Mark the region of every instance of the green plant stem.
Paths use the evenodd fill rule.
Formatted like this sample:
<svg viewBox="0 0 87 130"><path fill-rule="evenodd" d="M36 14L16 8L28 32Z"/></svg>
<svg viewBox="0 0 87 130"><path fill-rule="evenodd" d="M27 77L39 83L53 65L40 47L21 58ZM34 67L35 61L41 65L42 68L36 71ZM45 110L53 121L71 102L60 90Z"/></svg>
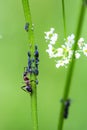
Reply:
<svg viewBox="0 0 87 130"><path fill-rule="evenodd" d="M28 0L22 0L23 9L25 18L25 22L28 23L29 23L29 31L27 32L28 36L28 41L30 49L29 49L31 53L31 58L33 58L35 46L34 45L34 31L32 29L32 22L31 15L30 11L29 4ZM33 130L38 130L38 121L37 106L37 90L36 83L33 82L31 83L32 87L31 102L31 110L32 114L33 126ZM30 74L30 80L32 80L36 81L36 77L33 73L31 76Z"/></svg>
<svg viewBox="0 0 87 130"><path fill-rule="evenodd" d="M83 21L85 13L85 6L82 4L80 15L78 24L76 33L76 37L74 47L74 52L72 57L72 61L70 65L68 70L66 82L63 96L63 100L66 101L68 98L70 89L71 81L73 74L73 72L75 64L75 58L74 60L75 55L75 51L77 47L77 42L80 36L81 31L82 29ZM64 108L64 103L62 103L61 106L60 114L59 119L58 130L63 130L64 116L63 118Z"/></svg>
<svg viewBox="0 0 87 130"><path fill-rule="evenodd" d="M64 36L66 39L66 22L65 11L65 7L64 0L62 0L62 7L63 11L62 9L63 13L63 18L64 30Z"/></svg>
<svg viewBox="0 0 87 130"><path fill-rule="evenodd" d="M33 124L33 130L38 130L38 121L37 108L37 90L35 86L33 88L33 93L31 97L31 106L32 110Z"/></svg>

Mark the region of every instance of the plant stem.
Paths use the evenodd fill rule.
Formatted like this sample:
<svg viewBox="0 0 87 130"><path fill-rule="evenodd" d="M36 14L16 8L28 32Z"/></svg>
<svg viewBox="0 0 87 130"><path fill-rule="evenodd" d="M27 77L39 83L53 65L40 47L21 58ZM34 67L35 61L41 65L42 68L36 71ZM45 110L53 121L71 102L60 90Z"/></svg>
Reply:
<svg viewBox="0 0 87 130"><path fill-rule="evenodd" d="M37 91L36 87L33 87L33 92L31 96L31 106L32 110L33 124L33 130L38 130L38 121L37 108Z"/></svg>
<svg viewBox="0 0 87 130"><path fill-rule="evenodd" d="M65 13L65 9L64 0L62 0L62 4L63 14L63 18L64 30L64 36L66 39L66 20Z"/></svg>
<svg viewBox="0 0 87 130"><path fill-rule="evenodd" d="M34 48L35 50L34 41L34 31L32 29L32 23L31 14L29 6L29 4L28 0L22 0L23 9L26 23L29 23L29 31L27 32L28 36L28 40L30 41L28 41L30 46L29 45L30 48L31 56L33 59L34 53ZM31 108L32 114L33 126L33 130L38 130L38 121L37 106L37 90L36 83L34 82L31 83L32 88L31 101ZM31 76L30 74L30 80L36 81L36 77L33 73Z"/></svg>
<svg viewBox="0 0 87 130"><path fill-rule="evenodd" d="M63 100L66 101L68 98L69 93L70 89L71 81L73 74L73 72L75 64L75 60L74 59L75 55L75 51L77 47L77 42L80 36L80 35L82 28L83 21L85 13L85 6L82 4L80 15L79 19L76 33L76 37L74 47L74 52L72 58L72 62L71 62L68 70L66 82L63 96ZM61 106L60 114L59 119L58 130L63 130L64 116L63 118L64 108L64 103L62 103Z"/></svg>

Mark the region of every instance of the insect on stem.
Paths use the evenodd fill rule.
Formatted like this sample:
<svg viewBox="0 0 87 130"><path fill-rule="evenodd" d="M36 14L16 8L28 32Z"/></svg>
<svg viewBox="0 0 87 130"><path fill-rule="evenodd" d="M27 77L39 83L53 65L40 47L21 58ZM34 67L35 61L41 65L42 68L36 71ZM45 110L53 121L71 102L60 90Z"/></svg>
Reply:
<svg viewBox="0 0 87 130"><path fill-rule="evenodd" d="M34 28L32 22L30 8L29 4L29 0L22 0L23 9L25 18L25 26L24 28L27 33L28 37L28 42L30 51L28 53L28 64L26 68L25 75L24 73L23 77L25 84L25 88L24 86L21 88L26 89L23 91L26 91L30 93L31 94L30 98L31 96L31 108L32 116L33 126L33 130L38 130L38 121L37 106L37 88L36 86L38 82L37 81L37 77L35 77L39 74L37 73L36 72L36 68L39 73L38 69L39 68L35 66L36 62L34 55L35 46L34 43ZM34 61L33 59L34 57ZM28 75L29 73L29 77Z"/></svg>

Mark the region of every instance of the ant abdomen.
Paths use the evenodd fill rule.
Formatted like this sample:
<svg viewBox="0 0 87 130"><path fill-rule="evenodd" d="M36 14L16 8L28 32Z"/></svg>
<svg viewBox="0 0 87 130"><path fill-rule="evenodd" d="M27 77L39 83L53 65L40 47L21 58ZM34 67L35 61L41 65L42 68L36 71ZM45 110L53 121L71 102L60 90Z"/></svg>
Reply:
<svg viewBox="0 0 87 130"><path fill-rule="evenodd" d="M32 93L32 89L31 86L26 86L26 89L27 91Z"/></svg>

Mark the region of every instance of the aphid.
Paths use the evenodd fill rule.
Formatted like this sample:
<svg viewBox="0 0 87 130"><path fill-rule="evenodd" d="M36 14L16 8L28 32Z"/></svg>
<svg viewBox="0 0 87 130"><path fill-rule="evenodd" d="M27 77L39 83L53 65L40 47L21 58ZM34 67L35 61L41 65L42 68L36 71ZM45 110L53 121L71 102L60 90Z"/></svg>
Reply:
<svg viewBox="0 0 87 130"><path fill-rule="evenodd" d="M25 27L24 27L27 33L29 30L29 25L28 21L25 25Z"/></svg>
<svg viewBox="0 0 87 130"><path fill-rule="evenodd" d="M35 50L34 54L35 58L35 67L34 74L37 75L39 74L38 68L39 62L39 54L37 45L35 45Z"/></svg>
<svg viewBox="0 0 87 130"><path fill-rule="evenodd" d="M39 60L40 59L36 58L35 64L39 64Z"/></svg>
<svg viewBox="0 0 87 130"><path fill-rule="evenodd" d="M70 103L70 99L67 99L64 103L64 117L65 119L68 118L69 109Z"/></svg>
<svg viewBox="0 0 87 130"><path fill-rule="evenodd" d="M36 78L35 84L36 82L36 86L38 84L38 80Z"/></svg>
<svg viewBox="0 0 87 130"><path fill-rule="evenodd" d="M37 67L34 71L34 74L37 75L39 74L38 68Z"/></svg>
<svg viewBox="0 0 87 130"><path fill-rule="evenodd" d="M31 73L32 73L32 65L31 67L32 63L31 56L30 52L28 52L28 64L27 71Z"/></svg>
<svg viewBox="0 0 87 130"><path fill-rule="evenodd" d="M35 58L36 58L40 57L39 56L38 48L36 44L35 47L35 54L34 52Z"/></svg>
<svg viewBox="0 0 87 130"><path fill-rule="evenodd" d="M29 51L28 53L28 57L31 57L31 55Z"/></svg>
<svg viewBox="0 0 87 130"><path fill-rule="evenodd" d="M28 68L31 69L31 65L32 63L31 59L28 59Z"/></svg>
<svg viewBox="0 0 87 130"><path fill-rule="evenodd" d="M36 46L35 44L35 50L39 49L38 48L37 44Z"/></svg>
<svg viewBox="0 0 87 130"><path fill-rule="evenodd" d="M39 57L39 53L38 50L35 50L35 57L38 58Z"/></svg>

